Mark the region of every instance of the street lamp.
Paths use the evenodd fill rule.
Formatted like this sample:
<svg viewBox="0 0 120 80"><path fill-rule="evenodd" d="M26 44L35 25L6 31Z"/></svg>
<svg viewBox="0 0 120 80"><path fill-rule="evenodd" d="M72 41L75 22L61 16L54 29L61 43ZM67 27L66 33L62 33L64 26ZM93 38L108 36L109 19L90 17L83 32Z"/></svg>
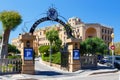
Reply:
<svg viewBox="0 0 120 80"><path fill-rule="evenodd" d="M114 49L112 49L112 66L114 69ZM111 34L112 41L112 45L114 45L114 33Z"/></svg>

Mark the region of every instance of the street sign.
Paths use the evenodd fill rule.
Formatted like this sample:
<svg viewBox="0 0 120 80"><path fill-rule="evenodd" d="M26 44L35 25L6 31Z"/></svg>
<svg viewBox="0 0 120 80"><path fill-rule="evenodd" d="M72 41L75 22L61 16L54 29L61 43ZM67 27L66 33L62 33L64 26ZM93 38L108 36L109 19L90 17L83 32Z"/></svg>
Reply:
<svg viewBox="0 0 120 80"><path fill-rule="evenodd" d="M73 49L73 59L75 60L79 60L80 58L80 51L77 49Z"/></svg>
<svg viewBox="0 0 120 80"><path fill-rule="evenodd" d="M113 45L110 46L111 50L115 50L115 46Z"/></svg>
<svg viewBox="0 0 120 80"><path fill-rule="evenodd" d="M33 49L31 48L24 48L24 60L33 60Z"/></svg>

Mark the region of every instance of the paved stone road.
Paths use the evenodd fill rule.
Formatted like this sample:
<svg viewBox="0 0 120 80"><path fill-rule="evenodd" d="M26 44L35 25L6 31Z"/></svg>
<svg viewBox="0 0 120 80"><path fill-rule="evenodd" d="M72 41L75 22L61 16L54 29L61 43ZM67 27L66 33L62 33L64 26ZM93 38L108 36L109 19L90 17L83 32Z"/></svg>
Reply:
<svg viewBox="0 0 120 80"><path fill-rule="evenodd" d="M60 70L56 68L51 67L42 63L41 60L37 59L36 58L35 65L36 75L19 74L9 75L0 76L0 80L119 80L118 78L118 74L120 73L116 72L118 73L108 73L104 74L92 75L88 75L93 71L95 70L87 70L89 71L84 70L80 70L76 72L73 73L65 71Z"/></svg>
<svg viewBox="0 0 120 80"><path fill-rule="evenodd" d="M41 60L38 61L38 60L35 61L36 67L35 65L36 74L40 75L39 76L39 77L44 78L53 78L64 77L68 77L77 75L79 73L72 73L67 71L63 71L59 69L52 67L51 67L48 65L42 64ZM84 71L82 70L80 71L78 72L80 72Z"/></svg>
<svg viewBox="0 0 120 80"><path fill-rule="evenodd" d="M84 72L83 70L80 71L76 73L72 73L64 71L59 70L54 68L49 67L48 64L46 67L46 65L41 63L41 61L39 62L40 61L36 61L36 66L37 64L36 69L36 70L41 71L43 71L43 73L40 73L41 79L44 80L119 80L119 72L115 73L109 73L103 74L93 75L89 75L91 71L92 70ZM41 75L42 74L44 75Z"/></svg>

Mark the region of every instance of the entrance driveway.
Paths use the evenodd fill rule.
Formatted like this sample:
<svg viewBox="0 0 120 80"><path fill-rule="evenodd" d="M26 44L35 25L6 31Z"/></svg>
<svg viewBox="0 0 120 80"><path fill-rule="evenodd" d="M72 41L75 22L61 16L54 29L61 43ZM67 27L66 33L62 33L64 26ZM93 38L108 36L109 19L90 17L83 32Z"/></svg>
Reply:
<svg viewBox="0 0 120 80"><path fill-rule="evenodd" d="M49 65L44 64L40 58L38 59L37 57L35 60L35 74L40 76L43 77L53 77L51 78L56 77L69 76L73 76L76 74L71 72L61 70L57 68L49 66ZM82 71L82 70L81 69L81 71Z"/></svg>
<svg viewBox="0 0 120 80"><path fill-rule="evenodd" d="M114 73L112 72L117 70L113 69L106 68L103 66L98 68L100 69L96 70L98 69L94 70L91 69L87 70L81 70L74 72L63 71L59 69L52 67L50 67L50 66L43 63L42 63L41 59L37 58L35 60L35 75L21 74L16 74L4 75L0 75L0 80L74 80L72 79L79 80L84 80L84 78L91 76L94 76L90 74L96 73L95 74L101 73L100 74L104 72L110 72L111 74L111 71L113 75ZM88 79L90 78L86 79L85 80L94 80L92 79ZM117 76L114 78L118 77L118 74ZM109 79L104 79L107 80ZM117 79L113 79L115 80Z"/></svg>

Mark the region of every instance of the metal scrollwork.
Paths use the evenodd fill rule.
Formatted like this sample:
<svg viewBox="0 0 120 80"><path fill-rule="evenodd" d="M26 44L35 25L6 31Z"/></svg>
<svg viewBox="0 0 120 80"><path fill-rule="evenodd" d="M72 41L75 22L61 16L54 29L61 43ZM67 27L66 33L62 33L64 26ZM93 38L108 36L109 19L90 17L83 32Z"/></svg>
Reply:
<svg viewBox="0 0 120 80"><path fill-rule="evenodd" d="M44 17L36 21L32 26L29 32L33 34L34 31L37 26L41 23L45 21L49 21L49 20L57 22L64 26L68 37L70 38L73 37L72 32L72 31L69 25L68 25L64 22L58 18L58 14L56 10L54 8L50 8L47 12L47 17Z"/></svg>

